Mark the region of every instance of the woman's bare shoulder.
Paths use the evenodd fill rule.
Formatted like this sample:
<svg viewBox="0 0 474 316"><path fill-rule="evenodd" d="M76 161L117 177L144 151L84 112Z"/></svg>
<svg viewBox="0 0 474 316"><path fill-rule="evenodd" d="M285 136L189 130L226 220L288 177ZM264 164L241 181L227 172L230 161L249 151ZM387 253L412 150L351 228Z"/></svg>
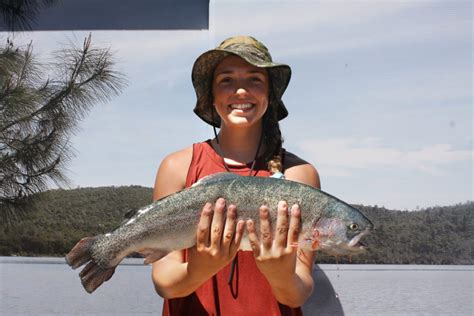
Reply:
<svg viewBox="0 0 474 316"><path fill-rule="evenodd" d="M296 181L307 184L313 186L317 188L321 188L320 180L318 172L316 168L310 163L294 154L290 152L286 151L284 159L284 173L286 178L290 180Z"/></svg>
<svg viewBox="0 0 474 316"><path fill-rule="evenodd" d="M153 199L156 200L181 190L185 187L188 170L192 160L193 150L193 146L190 146L172 153L166 156L162 161L157 172L153 194Z"/></svg>
<svg viewBox="0 0 474 316"><path fill-rule="evenodd" d="M170 169L174 169L173 172L176 172L175 168L181 168L185 167L187 173L187 169L188 169L192 159L193 150L193 146L189 146L185 148L174 152L169 154L163 159L161 163L160 168Z"/></svg>

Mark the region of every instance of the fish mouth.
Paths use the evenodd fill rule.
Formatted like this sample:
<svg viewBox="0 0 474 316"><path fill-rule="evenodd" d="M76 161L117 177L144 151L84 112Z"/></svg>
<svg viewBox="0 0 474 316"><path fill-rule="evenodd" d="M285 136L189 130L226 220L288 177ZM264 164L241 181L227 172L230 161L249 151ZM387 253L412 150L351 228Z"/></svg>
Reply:
<svg viewBox="0 0 474 316"><path fill-rule="evenodd" d="M366 251L367 250L369 249L366 245L361 242L361 239L370 232L368 231L370 230L365 230L352 238L352 240L348 243L348 247Z"/></svg>

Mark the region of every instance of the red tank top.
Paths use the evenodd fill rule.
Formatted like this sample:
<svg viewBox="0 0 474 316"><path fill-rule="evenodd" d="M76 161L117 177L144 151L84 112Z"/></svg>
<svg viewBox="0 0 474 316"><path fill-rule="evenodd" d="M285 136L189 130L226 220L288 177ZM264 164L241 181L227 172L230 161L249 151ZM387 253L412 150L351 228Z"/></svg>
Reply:
<svg viewBox="0 0 474 316"><path fill-rule="evenodd" d="M205 282L193 293L186 297L171 299L165 299L163 307L163 315L169 316L186 315L213 315L217 316L238 315L250 316L255 315L302 315L301 308L291 308L277 302L272 293L269 283L257 268L252 251L239 251L237 255L238 262L234 274L233 287L236 298L233 297L228 281L231 269L231 264L218 272L216 276ZM205 176L220 172L226 172L222 159L214 150L210 144L210 140L202 143L194 144L192 161L187 174L186 188ZM265 164L257 162L251 175L265 177L271 176ZM231 172L241 175L249 176L251 164L246 165L228 166Z"/></svg>

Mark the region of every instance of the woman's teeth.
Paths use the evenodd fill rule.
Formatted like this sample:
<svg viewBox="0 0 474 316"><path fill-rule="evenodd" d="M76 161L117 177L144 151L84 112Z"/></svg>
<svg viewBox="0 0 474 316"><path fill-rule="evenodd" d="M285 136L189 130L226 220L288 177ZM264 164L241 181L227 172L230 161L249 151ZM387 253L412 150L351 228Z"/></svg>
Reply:
<svg viewBox="0 0 474 316"><path fill-rule="evenodd" d="M247 104L231 104L231 109L239 109L244 110L252 108L253 105L249 103L245 103Z"/></svg>

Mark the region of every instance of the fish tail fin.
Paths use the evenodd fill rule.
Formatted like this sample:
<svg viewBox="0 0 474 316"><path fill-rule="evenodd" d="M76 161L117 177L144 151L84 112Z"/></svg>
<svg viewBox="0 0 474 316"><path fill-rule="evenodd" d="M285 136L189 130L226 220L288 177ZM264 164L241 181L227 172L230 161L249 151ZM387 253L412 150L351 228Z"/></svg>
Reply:
<svg viewBox="0 0 474 316"><path fill-rule="evenodd" d="M71 266L74 270L87 262L91 260L91 248L98 238L98 235L93 237L86 237L80 240L70 251L65 257L67 264Z"/></svg>
<svg viewBox="0 0 474 316"><path fill-rule="evenodd" d="M110 267L111 268L106 268L99 266L95 261L90 261L84 268L80 273L81 282L85 290L89 293L93 292L103 283L109 280L113 275L115 271L116 266Z"/></svg>
<svg viewBox="0 0 474 316"><path fill-rule="evenodd" d="M110 267L102 267L93 260L91 248L100 236L95 236L93 237L86 237L80 240L70 251L65 258L68 265L75 269L86 263L88 264L86 265L79 274L83 286L88 293L92 293L94 291L103 283L110 279L114 273L116 266Z"/></svg>

